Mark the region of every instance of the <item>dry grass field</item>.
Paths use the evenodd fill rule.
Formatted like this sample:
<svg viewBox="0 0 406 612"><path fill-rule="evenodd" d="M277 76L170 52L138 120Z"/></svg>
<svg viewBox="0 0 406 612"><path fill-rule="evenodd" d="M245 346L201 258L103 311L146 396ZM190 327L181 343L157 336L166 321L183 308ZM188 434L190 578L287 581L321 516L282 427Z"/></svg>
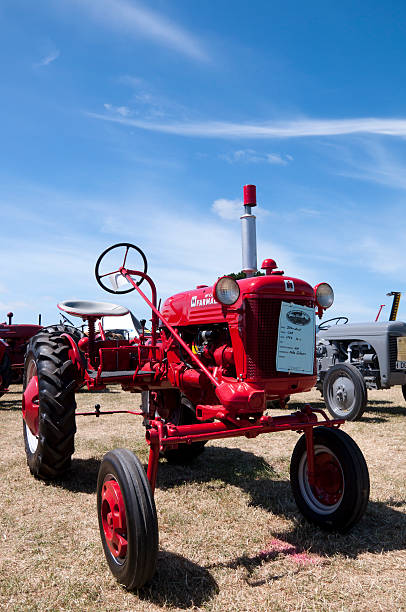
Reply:
<svg viewBox="0 0 406 612"><path fill-rule="evenodd" d="M345 611L406 610L406 461L405 457L406 407L399 389L371 393L368 410L360 422L346 424L344 428L359 444L367 460L371 481L371 497L366 515L349 535L326 535L302 520L291 495L288 474L290 458L297 436L294 432L272 434L252 440L243 439L209 442L205 451L191 467L175 467L162 461L159 468L156 495L160 532L160 550L157 572L151 584L136 593L128 592L115 582L105 563L98 531L95 488L99 462L104 453L112 448L125 447L135 451L143 462L148 458L141 418L128 415L106 416L100 419L79 417L72 471L64 480L49 484L33 479L29 474L23 446L20 408L21 388L16 386L0 400L1 440L0 465L1 488L0 505L0 610L56 611L193 610L224 611ZM92 394L84 392L77 395L79 408L91 408L98 402L104 408L138 406L138 398L115 387L104 393ZM319 393L299 395L296 402L310 401L321 406Z"/></svg>

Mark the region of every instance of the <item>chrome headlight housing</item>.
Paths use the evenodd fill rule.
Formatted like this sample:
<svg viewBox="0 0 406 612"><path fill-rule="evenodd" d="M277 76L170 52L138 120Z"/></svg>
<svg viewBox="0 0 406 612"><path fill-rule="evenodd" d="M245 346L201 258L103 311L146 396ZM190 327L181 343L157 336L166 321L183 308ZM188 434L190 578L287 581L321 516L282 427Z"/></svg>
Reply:
<svg viewBox="0 0 406 612"><path fill-rule="evenodd" d="M315 297L317 305L318 306L323 309L327 309L333 305L334 299L334 292L331 286L327 283L320 283L314 287Z"/></svg>
<svg viewBox="0 0 406 612"><path fill-rule="evenodd" d="M237 281L227 275L218 279L214 286L213 291L213 295L216 300L221 304L229 306L234 304L238 299L240 295L240 289Z"/></svg>

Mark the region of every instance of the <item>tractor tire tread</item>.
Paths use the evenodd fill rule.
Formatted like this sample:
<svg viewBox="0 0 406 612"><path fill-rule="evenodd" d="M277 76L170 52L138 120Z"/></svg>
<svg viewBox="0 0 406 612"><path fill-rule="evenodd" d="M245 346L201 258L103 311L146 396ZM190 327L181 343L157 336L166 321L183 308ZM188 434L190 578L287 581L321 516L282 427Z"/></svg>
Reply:
<svg viewBox="0 0 406 612"><path fill-rule="evenodd" d="M158 549L158 523L154 499L143 467L136 456L127 449L115 449L104 456L99 471L97 488L98 492L98 506L99 526L105 555L111 570L117 580L129 590L139 589L151 579L155 571ZM100 494L105 476L110 473L117 479L124 499L126 511L128 547L127 557L123 565L118 565L112 557L105 540L100 513Z"/></svg>
<svg viewBox="0 0 406 612"><path fill-rule="evenodd" d="M39 391L39 427L38 446L36 451L32 454L26 440L27 463L33 476L44 479L53 479L60 476L70 467L71 457L74 451L74 437L76 432L75 415L76 404L74 392L76 386L73 366L68 354L69 347L66 340L57 333L40 332L30 340L27 348L26 359L32 359L36 361ZM26 437L25 427L24 423L24 437ZM24 386L26 383L24 374Z"/></svg>

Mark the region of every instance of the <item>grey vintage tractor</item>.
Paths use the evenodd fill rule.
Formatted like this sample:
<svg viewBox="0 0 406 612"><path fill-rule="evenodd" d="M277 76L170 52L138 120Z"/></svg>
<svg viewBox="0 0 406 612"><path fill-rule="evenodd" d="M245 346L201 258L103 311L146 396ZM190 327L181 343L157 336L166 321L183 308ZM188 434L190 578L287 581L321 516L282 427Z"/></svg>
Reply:
<svg viewBox="0 0 406 612"><path fill-rule="evenodd" d="M348 323L348 317L338 317L322 322L318 327L316 339L317 373L316 387L322 392L328 411L336 418L344 418L348 420L355 420L361 417L367 405L367 389L387 389L395 385L401 385L403 394L406 400L406 322L395 321L400 294L393 291L394 301L389 322Z"/></svg>

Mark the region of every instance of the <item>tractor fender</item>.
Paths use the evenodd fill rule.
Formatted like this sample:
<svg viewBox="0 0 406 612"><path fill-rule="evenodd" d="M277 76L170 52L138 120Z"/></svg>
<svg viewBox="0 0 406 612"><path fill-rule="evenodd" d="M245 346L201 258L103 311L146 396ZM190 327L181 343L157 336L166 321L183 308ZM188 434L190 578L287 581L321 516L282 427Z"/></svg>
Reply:
<svg viewBox="0 0 406 612"><path fill-rule="evenodd" d="M61 336L67 339L70 345L69 353L69 358L72 362L74 366L75 372L75 376L76 382L80 385L82 385L84 378L86 367L85 360L78 347L73 337L66 333L61 334Z"/></svg>

